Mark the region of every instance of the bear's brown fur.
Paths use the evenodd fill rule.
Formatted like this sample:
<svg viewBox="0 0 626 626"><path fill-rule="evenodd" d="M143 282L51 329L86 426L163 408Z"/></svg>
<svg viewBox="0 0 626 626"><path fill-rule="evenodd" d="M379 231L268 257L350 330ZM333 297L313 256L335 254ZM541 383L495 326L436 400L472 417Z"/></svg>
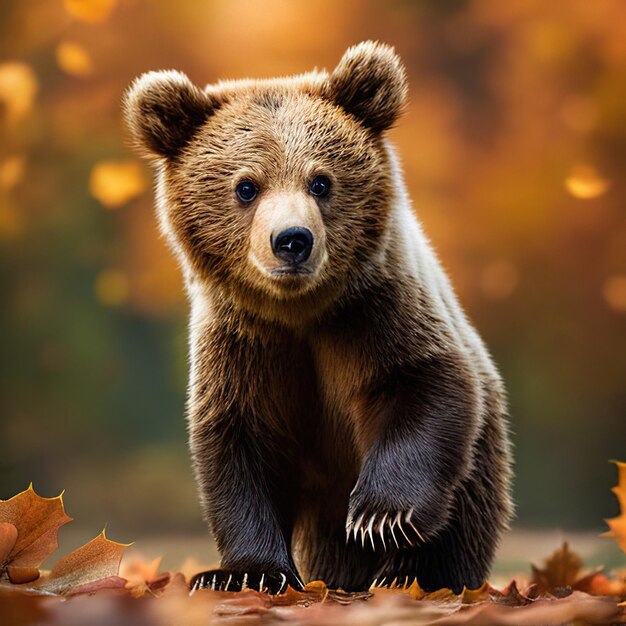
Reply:
<svg viewBox="0 0 626 626"><path fill-rule="evenodd" d="M125 97L125 115L136 145L157 165L159 221L181 264L191 305L191 369L188 414L190 445L202 503L222 557L221 568L196 577L195 586L240 589L246 586L275 592L308 579L324 579L331 588L364 589L375 580L382 584L418 582L425 589L478 587L486 578L499 537L510 517L510 459L504 395L500 378L480 338L465 316L410 206L399 165L385 134L400 114L408 93L404 68L391 48L368 41L348 50L333 73L318 71L289 78L224 82L200 90L179 72L153 72L138 78Z"/></svg>

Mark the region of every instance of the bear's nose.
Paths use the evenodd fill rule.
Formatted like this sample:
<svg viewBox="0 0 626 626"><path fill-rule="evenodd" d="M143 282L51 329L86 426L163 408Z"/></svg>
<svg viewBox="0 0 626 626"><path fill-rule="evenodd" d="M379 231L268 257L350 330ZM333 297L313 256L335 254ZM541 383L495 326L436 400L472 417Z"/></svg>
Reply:
<svg viewBox="0 0 626 626"><path fill-rule="evenodd" d="M304 262L309 258L313 245L313 235L309 229L301 227L293 227L280 232L276 237L272 237L271 243L273 252L276 257L284 261L294 265Z"/></svg>

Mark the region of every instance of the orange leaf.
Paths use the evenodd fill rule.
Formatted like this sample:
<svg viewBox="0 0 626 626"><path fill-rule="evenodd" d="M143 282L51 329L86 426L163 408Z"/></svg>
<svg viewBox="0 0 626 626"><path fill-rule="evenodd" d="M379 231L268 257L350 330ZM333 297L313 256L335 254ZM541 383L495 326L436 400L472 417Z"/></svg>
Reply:
<svg viewBox="0 0 626 626"><path fill-rule="evenodd" d="M605 520L611 530L604 533L600 536L611 537L615 540L622 551L626 552L626 463L613 461L617 467L619 476L618 485L611 490L617 497L620 508L620 515L614 518Z"/></svg>
<svg viewBox="0 0 626 626"><path fill-rule="evenodd" d="M54 498L44 498L36 494L31 484L28 489L8 500L0 502L0 522L13 525L17 530L17 539L7 558L0 566L0 576L4 567L10 566L15 567L37 568L58 546L57 534L60 527L73 519L65 514L62 495Z"/></svg>
<svg viewBox="0 0 626 626"><path fill-rule="evenodd" d="M58 561L47 577L38 587L48 592L66 595L73 595L77 593L89 593L104 588L114 588L123 587L126 581L117 576L122 555L124 550L129 544L122 544L108 540L105 535L105 530L100 535L83 546L75 550Z"/></svg>
<svg viewBox="0 0 626 626"><path fill-rule="evenodd" d="M136 559L132 561L124 563L121 574L126 581L125 587L134 598L143 597L147 592L152 594L168 585L172 576L170 572L159 573L161 558L159 557L148 563L141 559Z"/></svg>
<svg viewBox="0 0 626 626"><path fill-rule="evenodd" d="M486 582L482 586L476 589L472 589L464 588L462 594L462 604L473 604L486 601L490 598L489 590L489 586Z"/></svg>

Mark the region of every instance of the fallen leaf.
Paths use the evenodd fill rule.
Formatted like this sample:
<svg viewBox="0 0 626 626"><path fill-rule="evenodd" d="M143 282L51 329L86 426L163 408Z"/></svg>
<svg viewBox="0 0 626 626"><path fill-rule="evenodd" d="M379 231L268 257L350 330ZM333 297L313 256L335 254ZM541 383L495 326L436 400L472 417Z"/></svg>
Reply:
<svg viewBox="0 0 626 626"><path fill-rule="evenodd" d="M610 537L615 540L622 551L626 553L626 463L613 461L618 469L618 485L612 488L612 491L617 497L620 508L620 513L617 517L605 520L611 530L604 533L600 536Z"/></svg>
<svg viewBox="0 0 626 626"><path fill-rule="evenodd" d="M45 559L57 549L58 545L57 533L60 527L72 520L65 512L63 503L62 494L54 498L44 498L36 494L31 484L28 489L5 501L0 501L0 523L12 525L16 528L17 538L7 557L0 564L0 579L8 567L15 568L38 568ZM5 533L9 534L9 542L12 531L5 527Z"/></svg>
<svg viewBox="0 0 626 626"><path fill-rule="evenodd" d="M8 565L6 570L9 581L13 584L23 584L35 581L40 577L40 571L38 567L32 567L12 566Z"/></svg>
<svg viewBox="0 0 626 626"><path fill-rule="evenodd" d="M136 558L124 564L119 574L127 581L125 587L133 597L138 598L143 596L147 593L154 594L168 585L172 576L170 572L159 573L161 558L159 557L148 563L140 558Z"/></svg>
<svg viewBox="0 0 626 626"><path fill-rule="evenodd" d="M590 573L576 581L573 586L573 589L597 596L609 595L622 596L626 596L626 576L623 580L618 578L610 578L601 569Z"/></svg>
<svg viewBox="0 0 626 626"><path fill-rule="evenodd" d="M477 603L484 602L490 599L489 586L486 582L482 586L476 589L470 589L464 588L461 597L462 604L473 604Z"/></svg>
<svg viewBox="0 0 626 626"><path fill-rule="evenodd" d="M126 583L125 579L118 577L119 567L123 552L129 544L122 544L107 539L103 530L101 534L83 546L75 550L58 561L49 573L37 587L48 592L64 595L74 595L78 593L91 593L100 589L123 588Z"/></svg>
<svg viewBox="0 0 626 626"><path fill-rule="evenodd" d="M571 588L575 583L582 568L582 560L578 555L570 550L567 542L564 542L561 548L557 549L551 556L545 559L543 569L532 565L532 578L531 582L536 585L541 593L553 593L558 590L568 587Z"/></svg>
<svg viewBox="0 0 626 626"><path fill-rule="evenodd" d="M18 534L16 526L10 523L2 522L0 525L0 564L4 564L7 560L16 543Z"/></svg>

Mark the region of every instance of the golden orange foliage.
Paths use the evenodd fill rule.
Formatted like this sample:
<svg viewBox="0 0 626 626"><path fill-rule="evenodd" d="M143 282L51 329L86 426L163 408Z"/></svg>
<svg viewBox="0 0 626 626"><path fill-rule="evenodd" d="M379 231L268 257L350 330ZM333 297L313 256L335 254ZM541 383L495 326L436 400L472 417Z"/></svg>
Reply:
<svg viewBox="0 0 626 626"><path fill-rule="evenodd" d="M611 490L617 497L621 513L616 518L608 519L606 521L611 530L604 533L604 536L611 537L615 540L621 549L626 553L626 463L615 461L619 476L618 485Z"/></svg>

